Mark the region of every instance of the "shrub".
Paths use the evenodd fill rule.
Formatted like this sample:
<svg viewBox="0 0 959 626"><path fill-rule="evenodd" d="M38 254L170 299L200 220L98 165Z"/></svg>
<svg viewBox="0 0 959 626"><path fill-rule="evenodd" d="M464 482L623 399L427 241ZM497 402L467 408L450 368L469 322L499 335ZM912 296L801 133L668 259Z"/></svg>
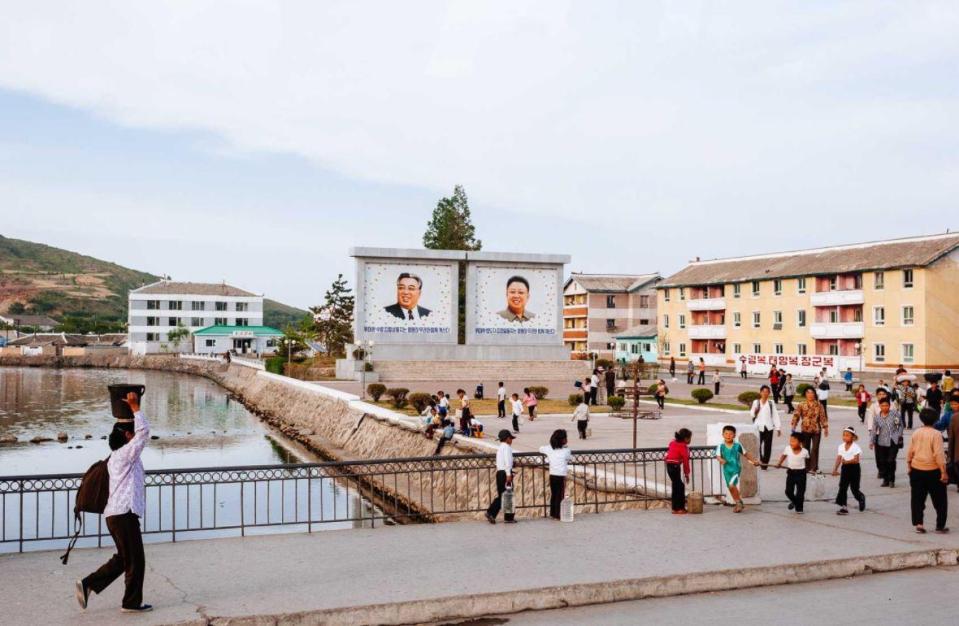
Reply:
<svg viewBox="0 0 959 626"><path fill-rule="evenodd" d="M805 395L805 390L810 388L815 389L813 385L806 383L802 383L796 386L796 391L797 395L801 397Z"/></svg>
<svg viewBox="0 0 959 626"><path fill-rule="evenodd" d="M367 372L372 372L374 371L373 364L370 362L366 362L364 365L364 371Z"/></svg>
<svg viewBox="0 0 959 626"><path fill-rule="evenodd" d="M407 395L409 392L409 388L388 388L385 393L391 398L392 404L394 408L399 409L404 408L407 403Z"/></svg>
<svg viewBox="0 0 959 626"><path fill-rule="evenodd" d="M271 357L266 359L265 366L266 371L276 374L283 375L284 373L284 365L285 359L282 357Z"/></svg>
<svg viewBox="0 0 959 626"><path fill-rule="evenodd" d="M654 383L649 386L647 392L651 395L655 395L656 392L658 388L658 383Z"/></svg>
<svg viewBox="0 0 959 626"><path fill-rule="evenodd" d="M418 412L423 412L428 405L431 399L430 394L422 392L415 392L409 394L406 399L416 410Z"/></svg>
<svg viewBox="0 0 959 626"><path fill-rule="evenodd" d="M595 363L597 368L602 367L607 370L613 368L616 363L610 359L601 358L597 359Z"/></svg>
<svg viewBox="0 0 959 626"><path fill-rule="evenodd" d="M547 387L539 386L532 386L528 388L537 400L541 400L545 398L549 391Z"/></svg>
<svg viewBox="0 0 959 626"><path fill-rule="evenodd" d="M568 402L570 406L575 407L579 404L583 397L582 393L573 393L568 395Z"/></svg>
<svg viewBox="0 0 959 626"><path fill-rule="evenodd" d="M714 397L714 395L712 391L706 388L696 388L691 391L691 396L695 399L701 404L705 404L706 402Z"/></svg>
<svg viewBox="0 0 959 626"><path fill-rule="evenodd" d="M737 396L738 401L743 404L747 406L752 406L753 402L759 398L759 393L754 391L744 391Z"/></svg>
<svg viewBox="0 0 959 626"><path fill-rule="evenodd" d="M367 386L367 392L372 398L377 403L387 390L386 386L380 383L372 383Z"/></svg>
<svg viewBox="0 0 959 626"><path fill-rule="evenodd" d="M615 411L622 409L625 404L625 399L621 396L613 395L608 398L608 403L611 409Z"/></svg>

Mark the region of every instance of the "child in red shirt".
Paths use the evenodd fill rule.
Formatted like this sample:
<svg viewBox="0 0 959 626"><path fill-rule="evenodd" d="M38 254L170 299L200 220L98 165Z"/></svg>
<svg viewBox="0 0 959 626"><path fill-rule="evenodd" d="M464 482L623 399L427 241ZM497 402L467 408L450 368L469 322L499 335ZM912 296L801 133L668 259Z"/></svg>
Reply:
<svg viewBox="0 0 959 626"><path fill-rule="evenodd" d="M669 443L665 458L667 472L672 484L672 514L687 514L685 499L685 482L689 482L690 474L690 464L689 445L692 434L689 429L683 428L674 434L674 440ZM682 476L679 474L682 467Z"/></svg>

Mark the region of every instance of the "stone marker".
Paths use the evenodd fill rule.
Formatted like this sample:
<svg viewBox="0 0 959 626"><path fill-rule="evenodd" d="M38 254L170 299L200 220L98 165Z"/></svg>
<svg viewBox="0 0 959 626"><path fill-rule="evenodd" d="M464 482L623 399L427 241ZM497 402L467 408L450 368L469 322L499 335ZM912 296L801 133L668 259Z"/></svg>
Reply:
<svg viewBox="0 0 959 626"><path fill-rule="evenodd" d="M740 488L743 499L758 497L758 468L743 459L742 470L740 477ZM746 432L739 435L739 441L745 451L755 459L759 459L759 438L753 433Z"/></svg>

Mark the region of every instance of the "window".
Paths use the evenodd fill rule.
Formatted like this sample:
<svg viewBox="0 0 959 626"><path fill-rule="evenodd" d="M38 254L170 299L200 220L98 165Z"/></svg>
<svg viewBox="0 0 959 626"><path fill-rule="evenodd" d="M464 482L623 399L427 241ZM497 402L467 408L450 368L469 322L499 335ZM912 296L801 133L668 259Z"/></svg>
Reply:
<svg viewBox="0 0 959 626"><path fill-rule="evenodd" d="M223 302L217 301L219 302L215 302L215 310L218 311L226 311L227 309L227 302Z"/></svg>
<svg viewBox="0 0 959 626"><path fill-rule="evenodd" d="M669 355L670 353L670 346L669 342L665 342L661 345L663 345L663 354L665 355Z"/></svg>
<svg viewBox="0 0 959 626"><path fill-rule="evenodd" d="M758 297L760 294L760 282L758 281L752 281L751 285L752 289L752 293L753 297Z"/></svg>
<svg viewBox="0 0 959 626"><path fill-rule="evenodd" d="M741 327L741 313L739 312L734 312L733 315L733 323L734 327L738 328Z"/></svg>
<svg viewBox="0 0 959 626"><path fill-rule="evenodd" d="M182 301L169 301L168 305L168 309L171 310L182 310Z"/></svg>
<svg viewBox="0 0 959 626"><path fill-rule="evenodd" d="M876 306L873 310L874 316L873 315L874 322L874 326L884 326L885 320L885 311L884 307L880 306Z"/></svg>
<svg viewBox="0 0 959 626"><path fill-rule="evenodd" d="M777 354L782 354L784 353L784 349L783 344L779 343L775 344L774 345L774 352Z"/></svg>
<svg viewBox="0 0 959 626"><path fill-rule="evenodd" d="M669 318L668 314L664 314L663 317L663 324L664 328L669 328Z"/></svg>
<svg viewBox="0 0 959 626"><path fill-rule="evenodd" d="M612 331L616 329L616 320L614 319L606 319L606 330L608 331ZM238 326L240 321L238 318L237 322Z"/></svg>
<svg viewBox="0 0 959 626"><path fill-rule="evenodd" d="M778 296L782 294L782 287L783 283L782 279L774 279L774 295Z"/></svg>
<svg viewBox="0 0 959 626"><path fill-rule="evenodd" d="M245 318L237 318L236 321L236 326L249 326L249 319ZM607 320L607 322L611 322L614 320Z"/></svg>
<svg viewBox="0 0 959 626"><path fill-rule="evenodd" d="M227 318L223 317L217 317L219 318L214 318L214 325L224 326L227 325Z"/></svg>
<svg viewBox="0 0 959 626"><path fill-rule="evenodd" d="M908 343L903 343L902 346L902 359L901 359L903 363L914 363L914 344Z"/></svg>
<svg viewBox="0 0 959 626"><path fill-rule="evenodd" d="M884 272L880 271L874 272L874 290L884 290Z"/></svg>
<svg viewBox="0 0 959 626"><path fill-rule="evenodd" d="M806 312L803 308L797 311L797 327L806 327Z"/></svg>
<svg viewBox="0 0 959 626"><path fill-rule="evenodd" d="M244 312L248 311L249 303L245 302L237 302L236 305L236 311L239 312Z"/></svg>
<svg viewBox="0 0 959 626"><path fill-rule="evenodd" d="M828 355L834 356L838 356L839 352L839 348L837 343L833 343L829 344L828 349Z"/></svg>
<svg viewBox="0 0 959 626"><path fill-rule="evenodd" d="M802 343L798 344L797 345L797 354L802 356L807 354L807 348L806 344Z"/></svg>
<svg viewBox="0 0 959 626"><path fill-rule="evenodd" d="M606 308L614 308L616 307L615 296L613 295L607 295L606 298Z"/></svg>
<svg viewBox="0 0 959 626"><path fill-rule="evenodd" d="M742 348L741 344L737 343L733 343L733 350L734 354L741 354L742 352Z"/></svg>
<svg viewBox="0 0 959 626"><path fill-rule="evenodd" d="M752 315L752 328L759 328L761 323L760 312L754 311Z"/></svg>
<svg viewBox="0 0 959 626"><path fill-rule="evenodd" d="M733 285L733 297L736 298L740 298L741 294L741 284L737 284L739 283Z"/></svg>
<svg viewBox="0 0 959 626"><path fill-rule="evenodd" d="M648 319L640 319L639 324L642 325L648 325L650 324L650 320Z"/></svg>
<svg viewBox="0 0 959 626"><path fill-rule="evenodd" d="M885 362L885 345L880 343L874 345L874 360L877 362Z"/></svg>
<svg viewBox="0 0 959 626"><path fill-rule="evenodd" d="M146 320L146 325L149 326L158 326L159 324L159 318L157 317L147 317Z"/></svg>
<svg viewBox="0 0 959 626"><path fill-rule="evenodd" d="M682 356L686 356L686 344L684 343L680 343L679 346L679 356L684 357Z"/></svg>
<svg viewBox="0 0 959 626"><path fill-rule="evenodd" d="M644 343L643 346L643 350L648 353L652 351L652 345L649 343Z"/></svg>
<svg viewBox="0 0 959 626"><path fill-rule="evenodd" d="M173 317L169 317L168 320L168 326L173 327L177 325L177 318Z"/></svg>
<svg viewBox="0 0 959 626"><path fill-rule="evenodd" d="M903 288L912 288L914 283L913 280L913 269L904 269L903 272Z"/></svg>
<svg viewBox="0 0 959 626"><path fill-rule="evenodd" d="M914 306L902 306L902 326L912 326L914 323Z"/></svg>
<svg viewBox="0 0 959 626"><path fill-rule="evenodd" d="M680 299L681 300L685 300L685 289L684 287L680 287L679 291Z"/></svg>
<svg viewBox="0 0 959 626"><path fill-rule="evenodd" d="M806 293L806 277L801 277L797 279L797 291L800 295Z"/></svg>
<svg viewBox="0 0 959 626"><path fill-rule="evenodd" d="M680 314L678 318L679 326L680 329L684 329L686 327L685 316L684 314Z"/></svg>
<svg viewBox="0 0 959 626"><path fill-rule="evenodd" d="M858 273L854 275L854 289L858 290L862 290L863 285L862 274Z"/></svg>
<svg viewBox="0 0 959 626"><path fill-rule="evenodd" d="M649 296L647 295L641 295L640 298L640 308L649 308Z"/></svg>
<svg viewBox="0 0 959 626"><path fill-rule="evenodd" d="M669 303L670 299L670 289L666 287L663 291L664 295L664 301Z"/></svg>
<svg viewBox="0 0 959 626"><path fill-rule="evenodd" d="M762 353L762 348L760 343L754 343L753 346L753 353L758 354Z"/></svg>
<svg viewBox="0 0 959 626"><path fill-rule="evenodd" d="M781 330L783 326L783 318L782 311L774 311L774 327L773 325L774 330Z"/></svg>
<svg viewBox="0 0 959 626"><path fill-rule="evenodd" d="M208 347L214 347L215 345L215 339L206 339L205 342L205 346Z"/></svg>
<svg viewBox="0 0 959 626"><path fill-rule="evenodd" d="M861 323L863 320L862 308L856 308L853 312L853 321Z"/></svg>
<svg viewBox="0 0 959 626"><path fill-rule="evenodd" d="M837 309L831 309L828 313L828 320L830 324L835 324L839 322L839 313Z"/></svg>
<svg viewBox="0 0 959 626"><path fill-rule="evenodd" d="M193 301L191 304L191 310L196 311L201 311L205 310L205 302L199 301Z"/></svg>
<svg viewBox="0 0 959 626"><path fill-rule="evenodd" d="M150 310L159 310L160 306L160 301L158 300L147 300L147 309Z"/></svg>
<svg viewBox="0 0 959 626"><path fill-rule="evenodd" d="M191 318L191 326L194 327L202 327L203 325L203 318L198 317L195 317Z"/></svg>
<svg viewBox="0 0 959 626"><path fill-rule="evenodd" d="M146 339L148 342L155 341L159 341L159 333L155 333L151 332L146 334Z"/></svg>

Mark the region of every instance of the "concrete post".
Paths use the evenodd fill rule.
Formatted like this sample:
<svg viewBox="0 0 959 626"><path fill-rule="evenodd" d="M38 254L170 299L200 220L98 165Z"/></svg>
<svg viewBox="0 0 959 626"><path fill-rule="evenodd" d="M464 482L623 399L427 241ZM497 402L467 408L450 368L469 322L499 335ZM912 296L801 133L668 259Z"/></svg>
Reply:
<svg viewBox="0 0 959 626"><path fill-rule="evenodd" d="M758 468L743 459L742 471L740 477L740 487L742 499L752 501L754 498L758 503L759 497L759 487ZM759 459L759 440L757 434L746 432L740 435L739 441L745 451L755 459Z"/></svg>

